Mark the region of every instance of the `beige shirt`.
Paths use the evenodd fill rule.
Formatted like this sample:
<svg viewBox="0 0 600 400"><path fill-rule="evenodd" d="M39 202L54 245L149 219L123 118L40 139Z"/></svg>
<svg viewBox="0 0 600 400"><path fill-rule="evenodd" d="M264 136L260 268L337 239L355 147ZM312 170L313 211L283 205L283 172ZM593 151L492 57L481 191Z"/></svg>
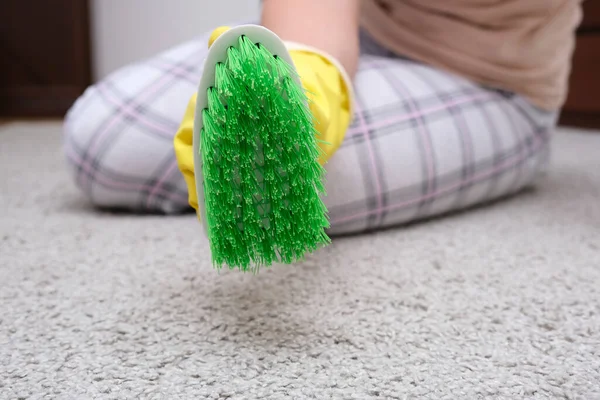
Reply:
<svg viewBox="0 0 600 400"><path fill-rule="evenodd" d="M362 0L363 6L361 24L375 39L390 50L413 59L456 73L480 83L521 94L539 107L553 110L561 107L566 99L572 54L575 44L575 31L582 18L581 4L583 0Z"/></svg>

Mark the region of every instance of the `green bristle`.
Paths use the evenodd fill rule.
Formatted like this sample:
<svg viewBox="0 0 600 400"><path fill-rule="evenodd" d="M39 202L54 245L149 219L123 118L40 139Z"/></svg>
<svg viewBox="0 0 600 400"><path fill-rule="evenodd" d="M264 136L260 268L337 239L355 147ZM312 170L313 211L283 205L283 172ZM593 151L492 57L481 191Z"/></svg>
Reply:
<svg viewBox="0 0 600 400"><path fill-rule="evenodd" d="M295 71L282 58L272 55L267 48L241 35L236 46L227 50L227 61L215 65L215 86L208 89L208 107L202 112L203 122L201 145L207 230L214 264L216 268L227 267L256 272L260 266L268 266L276 262L289 263L301 260L305 254L331 242L324 230L329 227L326 208L321 199L325 192L323 181L324 170L317 161L320 154L312 114L308 109L306 92L294 77Z"/></svg>

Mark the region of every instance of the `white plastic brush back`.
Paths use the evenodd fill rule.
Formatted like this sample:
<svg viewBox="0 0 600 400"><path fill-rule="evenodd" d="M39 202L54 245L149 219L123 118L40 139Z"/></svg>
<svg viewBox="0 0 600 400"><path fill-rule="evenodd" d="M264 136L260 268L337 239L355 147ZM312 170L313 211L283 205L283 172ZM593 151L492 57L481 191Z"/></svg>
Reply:
<svg viewBox="0 0 600 400"><path fill-rule="evenodd" d="M226 62L228 47L237 47L240 36L244 35L253 42L262 44L273 54L281 58L295 68L292 59L284 42L274 33L263 26L255 25L242 25L230 29L217 38L210 48L204 63L203 71L198 90L193 132L193 142L195 181L197 193L200 218L206 234L207 232L205 200L203 181L201 149L201 132L203 125L202 111L208 106L207 90L215 84L215 68L218 62ZM299 84L300 80L296 77Z"/></svg>

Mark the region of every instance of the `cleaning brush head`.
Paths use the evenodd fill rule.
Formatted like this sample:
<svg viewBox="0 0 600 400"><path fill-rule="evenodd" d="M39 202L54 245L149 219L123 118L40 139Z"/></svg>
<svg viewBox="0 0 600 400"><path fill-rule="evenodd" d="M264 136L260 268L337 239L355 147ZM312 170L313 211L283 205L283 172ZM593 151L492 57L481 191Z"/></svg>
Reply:
<svg viewBox="0 0 600 400"><path fill-rule="evenodd" d="M308 104L308 98L282 42L271 32L261 27L247 26L226 32L210 47L214 54L208 57L205 68L212 68L205 72L198 95L194 146L198 154L195 160L197 184L202 219L210 242L213 264L218 268L224 266L257 272L259 267L279 263L292 263L302 259L304 255L330 242L325 230L329 225L326 208L320 197L326 193L323 182L324 170L317 160L320 154L314 120Z"/></svg>

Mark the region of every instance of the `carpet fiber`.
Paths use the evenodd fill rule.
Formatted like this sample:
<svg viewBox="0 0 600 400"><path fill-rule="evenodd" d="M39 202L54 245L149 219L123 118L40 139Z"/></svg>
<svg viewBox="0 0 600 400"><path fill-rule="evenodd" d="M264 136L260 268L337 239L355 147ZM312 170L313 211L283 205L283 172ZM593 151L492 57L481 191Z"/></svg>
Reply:
<svg viewBox="0 0 600 400"><path fill-rule="evenodd" d="M342 238L297 266L279 266L254 276L233 272L216 273L210 266L207 242L193 215L166 217L108 213L92 209L75 189L66 171L60 149L61 126L57 123L11 123L0 126L0 396L4 399L288 399L415 399L600 399L600 133L562 130L555 138L553 167L536 189L499 203L424 223L367 235Z"/></svg>

